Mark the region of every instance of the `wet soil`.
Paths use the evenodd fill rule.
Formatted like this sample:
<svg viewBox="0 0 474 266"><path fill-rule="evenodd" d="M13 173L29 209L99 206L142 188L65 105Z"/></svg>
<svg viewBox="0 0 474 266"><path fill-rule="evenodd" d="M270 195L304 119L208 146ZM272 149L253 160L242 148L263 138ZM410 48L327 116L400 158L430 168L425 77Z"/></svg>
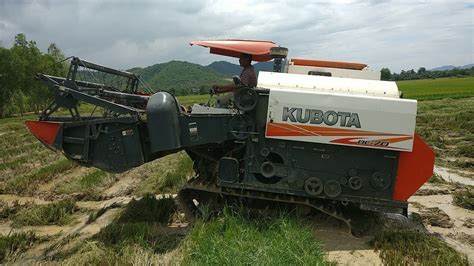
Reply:
<svg viewBox="0 0 474 266"><path fill-rule="evenodd" d="M383 265L379 255L368 243L377 230L391 229L422 230L439 235L450 245L460 252L467 254L470 264L474 264L474 212L453 205L451 194L460 186L449 183L427 183L413 196L409 200L409 218L398 215L385 215L381 217L380 223L375 230L362 237L353 237L346 225L339 225L330 220L314 219L314 236L321 241L329 260L341 265ZM103 228L112 222L115 218L132 199L139 199L139 197L132 195L133 191L142 180L139 174L135 175L119 177L117 181L109 187L104 189L102 198L95 200L82 200L79 196L77 203L79 211L75 216L76 223L64 226L27 226L14 229L8 219L0 220L0 234L6 235L12 232L33 230L39 235L49 237L48 241L37 244L25 253L19 261L31 263L41 263L57 254L71 249L96 234ZM6 206L16 204L46 204L59 198L48 190L58 183L68 181L68 176L60 180L54 180L49 183L41 185L37 192L34 196L24 197L13 195L0 195L0 202ZM471 184L471 179L455 177L449 170L436 172L445 180ZM177 214L174 220L174 226L184 234L188 231L187 224L182 214ZM87 222L91 213L96 213L101 209L105 211L92 222ZM176 250L169 253L161 255L165 264ZM157 195L157 197L172 197L176 195Z"/></svg>

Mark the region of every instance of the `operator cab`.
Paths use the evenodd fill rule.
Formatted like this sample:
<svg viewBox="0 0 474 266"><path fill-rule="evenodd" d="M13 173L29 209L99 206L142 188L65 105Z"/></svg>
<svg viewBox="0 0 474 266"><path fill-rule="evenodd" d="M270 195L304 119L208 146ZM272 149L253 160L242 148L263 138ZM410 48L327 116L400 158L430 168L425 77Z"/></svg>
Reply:
<svg viewBox="0 0 474 266"><path fill-rule="evenodd" d="M280 46L270 41L244 40L229 39L227 40L216 40L194 41L189 45L197 45L209 48L210 53L238 58L243 54L248 54L252 56L252 61L259 62L264 62L273 61L272 72L259 71L257 79L257 89L268 89L280 87L284 84L296 84L294 88L303 87L308 87L309 84L316 89L315 84L322 84L323 87L327 87L328 80L308 77L309 76L317 76L327 78L347 78L352 79L351 84L355 78L355 83L361 83L362 87L367 86L367 80L380 80L380 72L374 71L368 68L367 64L336 61L330 61L296 58L288 59L288 49ZM222 94L216 98L216 104L212 105L210 100L213 96L213 89L210 90L211 94L208 103L200 105L196 104L191 107L191 113L195 114L202 113L229 113L236 112L235 107L240 110L245 109L252 109L256 95L252 90L247 89L242 91L243 85L236 91L240 95L233 95L232 93ZM398 88L395 94L393 88L389 91L385 90L381 95L393 94L398 98ZM241 85L239 77L235 76L233 80L234 85ZM373 94L371 89L367 89L367 94ZM332 79L330 83L339 81ZM360 82L357 80L366 80Z"/></svg>

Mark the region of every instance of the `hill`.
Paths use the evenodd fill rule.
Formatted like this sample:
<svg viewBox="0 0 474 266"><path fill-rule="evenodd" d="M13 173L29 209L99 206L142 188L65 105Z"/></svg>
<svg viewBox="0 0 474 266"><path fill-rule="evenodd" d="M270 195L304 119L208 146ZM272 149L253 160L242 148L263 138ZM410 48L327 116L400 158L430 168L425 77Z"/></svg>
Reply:
<svg viewBox="0 0 474 266"><path fill-rule="evenodd" d="M151 87L155 91L162 90L175 92L179 95L191 93L192 89L198 90L202 88L207 90L211 84L216 84L228 82L226 79L226 75L217 72L207 67L183 61L171 61L167 63L157 64L143 68L135 68L128 70L141 76Z"/></svg>
<svg viewBox="0 0 474 266"><path fill-rule="evenodd" d="M241 71L241 67L239 65L235 64L225 61L216 61L206 66L209 68L215 71L225 75L231 76L235 75L239 75Z"/></svg>
<svg viewBox="0 0 474 266"><path fill-rule="evenodd" d="M461 66L448 65L437 67L429 70L432 71L442 71L451 70L456 68L461 69L468 69L472 67L474 67L474 64L469 64Z"/></svg>
<svg viewBox="0 0 474 266"><path fill-rule="evenodd" d="M446 65L444 66L437 67L429 70L432 71L440 71L451 70L457 67L453 65Z"/></svg>

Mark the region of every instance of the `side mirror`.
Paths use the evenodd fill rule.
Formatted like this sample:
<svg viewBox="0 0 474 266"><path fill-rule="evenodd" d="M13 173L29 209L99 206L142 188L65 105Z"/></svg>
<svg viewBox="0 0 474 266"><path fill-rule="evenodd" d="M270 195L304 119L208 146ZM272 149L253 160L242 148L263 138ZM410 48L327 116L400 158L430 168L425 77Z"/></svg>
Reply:
<svg viewBox="0 0 474 266"><path fill-rule="evenodd" d="M232 78L235 85L241 85L242 83L239 76L233 76L233 78Z"/></svg>

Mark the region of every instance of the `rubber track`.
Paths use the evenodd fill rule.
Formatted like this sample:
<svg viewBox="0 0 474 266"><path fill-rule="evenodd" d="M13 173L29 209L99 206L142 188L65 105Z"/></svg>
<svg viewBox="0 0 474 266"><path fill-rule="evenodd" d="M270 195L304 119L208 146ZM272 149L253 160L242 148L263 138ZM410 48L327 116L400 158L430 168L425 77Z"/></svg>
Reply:
<svg viewBox="0 0 474 266"><path fill-rule="evenodd" d="M200 212L199 208L194 203L193 199L199 199L200 196L204 197L213 194L221 196L230 196L280 202L285 203L306 205L321 212L337 219L345 223L351 231L351 219L347 218L340 212L328 208L316 199L302 196L282 194L269 192L265 192L247 189L222 187L218 186L213 182L210 182L198 177L195 177L187 182L178 194L178 201L181 208L185 215L192 221Z"/></svg>

